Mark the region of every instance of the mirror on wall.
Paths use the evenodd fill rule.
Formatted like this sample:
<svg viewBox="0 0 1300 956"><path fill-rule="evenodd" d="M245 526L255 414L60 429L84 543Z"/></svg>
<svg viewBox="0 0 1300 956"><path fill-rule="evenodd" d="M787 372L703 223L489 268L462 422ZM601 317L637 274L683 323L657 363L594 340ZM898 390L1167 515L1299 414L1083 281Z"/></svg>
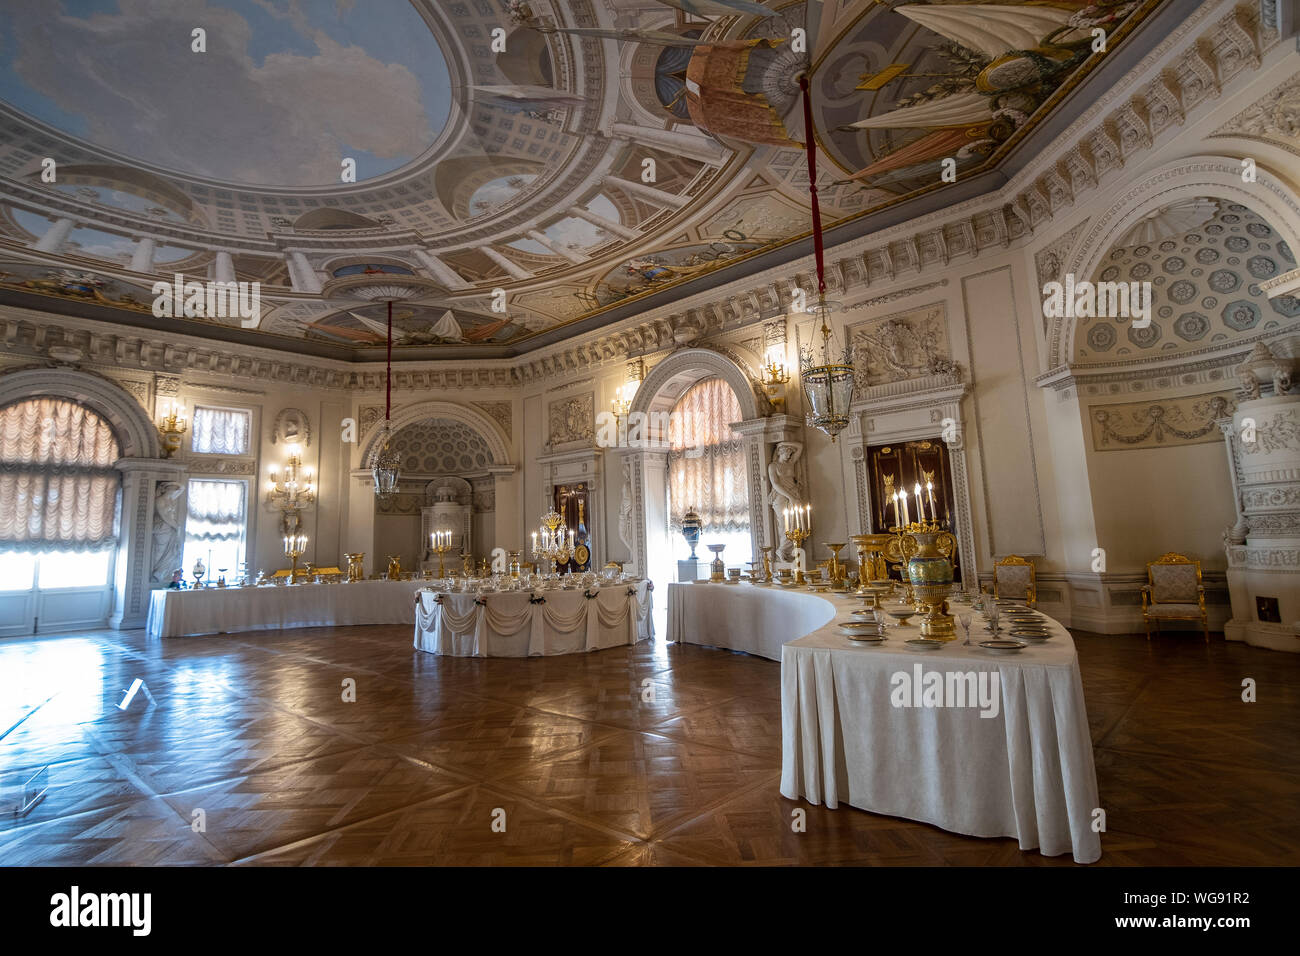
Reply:
<svg viewBox="0 0 1300 956"><path fill-rule="evenodd" d="M587 481L557 486L554 492L554 508L563 518L564 523L573 533L575 543L574 552L569 561L559 567L560 574L570 570L576 573L590 571L592 562L590 524L591 520L590 491Z"/></svg>

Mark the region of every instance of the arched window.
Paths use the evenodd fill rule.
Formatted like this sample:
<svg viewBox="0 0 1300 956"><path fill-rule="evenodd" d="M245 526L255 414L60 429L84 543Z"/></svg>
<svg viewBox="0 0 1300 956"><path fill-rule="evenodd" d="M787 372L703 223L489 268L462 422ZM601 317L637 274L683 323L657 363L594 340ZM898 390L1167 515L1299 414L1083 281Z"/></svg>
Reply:
<svg viewBox="0 0 1300 956"><path fill-rule="evenodd" d="M670 532L674 540L674 549L684 559L690 552L680 535L683 514L692 509L700 515L703 526L698 554L708 559L707 544L727 544L723 559L730 566L742 566L751 559L750 516L744 452L741 439L731 433L730 424L744 419L736 394L725 380L715 377L702 380L687 390L675 406L669 420L668 486Z"/></svg>
<svg viewBox="0 0 1300 956"><path fill-rule="evenodd" d="M0 551L59 552L105 550L116 546L116 522L119 476L113 466L120 456L120 448L109 423L91 410L74 402L52 398L33 398L0 408Z"/></svg>

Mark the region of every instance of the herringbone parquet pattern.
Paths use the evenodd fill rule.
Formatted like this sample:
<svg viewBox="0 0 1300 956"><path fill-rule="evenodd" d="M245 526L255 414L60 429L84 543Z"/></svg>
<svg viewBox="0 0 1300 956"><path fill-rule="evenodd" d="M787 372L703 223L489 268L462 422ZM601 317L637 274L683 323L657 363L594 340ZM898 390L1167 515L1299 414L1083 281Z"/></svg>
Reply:
<svg viewBox="0 0 1300 956"><path fill-rule="evenodd" d="M779 664L726 652L653 643L583 655L522 661L439 659L413 650L405 628L339 628L150 642L140 633L107 632L0 644L0 675L19 692L5 706L10 721L57 690L57 697L0 742L0 782L8 787L49 762L50 791L29 816L0 818L0 864L60 864L437 865L865 865L1074 865L1019 850L1014 841L977 839L848 808L830 811L781 798ZM1300 742L1300 657L1169 635L1155 640L1079 635L1078 642L1103 804L1109 814L1101 865L1300 865ZM123 688L143 676L158 706L116 710ZM1241 682L1249 676L1258 684L1258 703L1241 702ZM792 810L807 811L806 832L792 831ZM345 681L355 682L355 701L344 700Z"/></svg>

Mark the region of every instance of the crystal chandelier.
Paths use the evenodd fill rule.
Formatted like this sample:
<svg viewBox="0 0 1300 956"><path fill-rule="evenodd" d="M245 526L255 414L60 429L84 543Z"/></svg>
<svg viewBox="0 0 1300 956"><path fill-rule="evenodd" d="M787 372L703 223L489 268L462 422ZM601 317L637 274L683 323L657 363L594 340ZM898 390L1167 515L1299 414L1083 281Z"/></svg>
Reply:
<svg viewBox="0 0 1300 956"><path fill-rule="evenodd" d="M400 456L392 449L391 398L392 307L391 298L387 304L386 406L385 419L373 446L368 465L372 473L376 498L381 501L388 501L396 492L400 475Z"/></svg>
<svg viewBox="0 0 1300 956"><path fill-rule="evenodd" d="M806 417L807 424L823 431L835 442L839 433L849 424L849 411L854 389L854 372L852 364L852 348L846 345L837 357L828 316L835 307L826 301L822 228L816 184L815 140L813 129L808 76L806 72L799 77L799 84L803 93L803 110L817 280L817 305L812 311L819 317L822 342L820 362L816 358L813 345L800 349L800 374L802 387L810 410Z"/></svg>

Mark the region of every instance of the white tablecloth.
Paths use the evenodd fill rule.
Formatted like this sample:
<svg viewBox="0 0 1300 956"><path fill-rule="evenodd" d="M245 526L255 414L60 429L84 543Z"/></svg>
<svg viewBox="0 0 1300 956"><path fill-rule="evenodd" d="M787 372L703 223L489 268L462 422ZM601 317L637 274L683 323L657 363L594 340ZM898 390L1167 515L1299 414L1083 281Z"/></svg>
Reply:
<svg viewBox="0 0 1300 956"><path fill-rule="evenodd" d="M777 661L782 659L781 647L791 640L814 631L835 617L834 603L805 590L795 591L774 586L762 587L749 584L675 583L668 586L668 641L693 643L742 651Z"/></svg>
<svg viewBox="0 0 1300 956"><path fill-rule="evenodd" d="M1090 863L1101 857L1100 837L1091 827L1099 803L1092 747L1075 647L1066 629L1052 620L1052 637L1010 656L996 656L958 640L937 651L912 652L901 641L920 635L917 626L890 628L885 645L859 645L838 634L833 623L785 645L782 656L782 795L836 808L841 801L865 810L927 822L950 831L984 837L1015 837L1023 849L1039 848L1046 856L1072 853L1077 862ZM986 672L998 674L998 715L984 718L976 707L895 707L890 701L897 672L915 677L918 666L923 672ZM988 638L978 617L972 627L972 641ZM838 598L840 621L856 603Z"/></svg>
<svg viewBox="0 0 1300 956"><path fill-rule="evenodd" d="M648 580L634 583L605 584L593 590L547 590L493 593L481 596L470 593L448 593L426 588L418 593L416 604L415 647L425 652L454 656L491 657L557 655L631 644L653 636L652 595Z"/></svg>
<svg viewBox="0 0 1300 956"><path fill-rule="evenodd" d="M155 590L152 595L146 630L150 637L168 637L313 626L414 624L414 593L429 582L366 580L351 583L315 584L191 590Z"/></svg>

